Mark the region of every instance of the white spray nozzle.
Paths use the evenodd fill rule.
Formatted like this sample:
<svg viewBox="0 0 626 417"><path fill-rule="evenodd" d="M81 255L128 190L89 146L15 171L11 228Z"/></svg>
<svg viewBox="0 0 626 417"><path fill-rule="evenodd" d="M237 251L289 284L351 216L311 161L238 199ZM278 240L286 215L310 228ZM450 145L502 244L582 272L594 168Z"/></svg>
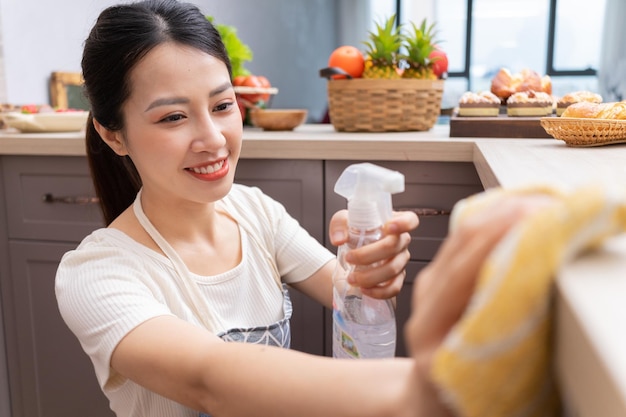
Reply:
<svg viewBox="0 0 626 417"><path fill-rule="evenodd" d="M348 218L350 226L362 229L369 229L378 227L392 217L392 200L391 195L404 191L404 175L398 172L369 163L358 163L347 167L336 182L334 191L348 200Z"/></svg>

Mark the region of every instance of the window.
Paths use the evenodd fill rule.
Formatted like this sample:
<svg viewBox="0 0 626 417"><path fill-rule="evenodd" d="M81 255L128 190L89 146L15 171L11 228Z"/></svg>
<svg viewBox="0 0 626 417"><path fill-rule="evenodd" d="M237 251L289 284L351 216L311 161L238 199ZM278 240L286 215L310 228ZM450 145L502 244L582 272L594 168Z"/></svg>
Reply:
<svg viewBox="0 0 626 417"><path fill-rule="evenodd" d="M424 17L436 22L443 48L449 56L449 74L442 107L453 107L462 93L468 90L477 91L489 89L492 77L502 66L515 72L526 67L551 76L554 95L561 95L571 91L584 89L598 91L597 69L599 65L606 0L470 0L438 0L420 1L417 6L415 0L396 0L396 9L402 23L412 21L419 24Z"/></svg>

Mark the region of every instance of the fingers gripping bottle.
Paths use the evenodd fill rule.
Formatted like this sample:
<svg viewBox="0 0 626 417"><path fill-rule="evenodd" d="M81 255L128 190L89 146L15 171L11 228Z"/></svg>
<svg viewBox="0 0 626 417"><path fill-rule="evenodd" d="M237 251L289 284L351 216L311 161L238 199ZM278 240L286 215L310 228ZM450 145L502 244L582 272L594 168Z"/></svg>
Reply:
<svg viewBox="0 0 626 417"><path fill-rule="evenodd" d="M404 177L401 173L368 163L361 163L348 166L338 179L334 191L347 199L349 236L348 242L338 248L337 257L338 261L333 277L333 358L389 358L395 356L396 340L396 327L394 305L390 299L375 299L363 294L359 287L350 285L347 277L359 268L345 262L345 255L349 250L363 246L378 240L382 237L382 226L392 215L392 202L391 195L404 191Z"/></svg>

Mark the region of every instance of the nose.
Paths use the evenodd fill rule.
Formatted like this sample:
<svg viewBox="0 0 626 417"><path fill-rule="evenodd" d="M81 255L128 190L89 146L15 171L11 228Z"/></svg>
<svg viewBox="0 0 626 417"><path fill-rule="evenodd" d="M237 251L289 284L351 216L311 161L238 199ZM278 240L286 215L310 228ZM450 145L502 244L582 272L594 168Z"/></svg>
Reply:
<svg viewBox="0 0 626 417"><path fill-rule="evenodd" d="M193 140L191 144L191 150L195 152L211 151L223 147L226 142L221 123L213 118L209 112L208 112L200 117L198 117L193 125Z"/></svg>

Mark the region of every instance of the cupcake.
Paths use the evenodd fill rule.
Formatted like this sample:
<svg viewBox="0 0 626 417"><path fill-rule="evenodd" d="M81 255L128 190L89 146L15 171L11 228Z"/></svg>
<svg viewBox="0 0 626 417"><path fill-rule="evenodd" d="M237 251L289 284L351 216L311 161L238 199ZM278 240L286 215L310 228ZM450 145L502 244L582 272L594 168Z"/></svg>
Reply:
<svg viewBox="0 0 626 417"><path fill-rule="evenodd" d="M553 99L551 95L544 92L526 91L516 93L510 96L507 101L507 112L508 116L536 117L549 116L553 110Z"/></svg>
<svg viewBox="0 0 626 417"><path fill-rule="evenodd" d="M491 117L498 116L501 102L501 99L494 94L488 91L478 92L480 93L466 92L460 97L458 105L458 116L487 116Z"/></svg>
<svg viewBox="0 0 626 417"><path fill-rule="evenodd" d="M602 99L601 95L588 91L578 91L570 93L563 96L557 101L556 106L556 112L557 116L561 116L568 106L572 104L580 102L601 103L603 99Z"/></svg>

